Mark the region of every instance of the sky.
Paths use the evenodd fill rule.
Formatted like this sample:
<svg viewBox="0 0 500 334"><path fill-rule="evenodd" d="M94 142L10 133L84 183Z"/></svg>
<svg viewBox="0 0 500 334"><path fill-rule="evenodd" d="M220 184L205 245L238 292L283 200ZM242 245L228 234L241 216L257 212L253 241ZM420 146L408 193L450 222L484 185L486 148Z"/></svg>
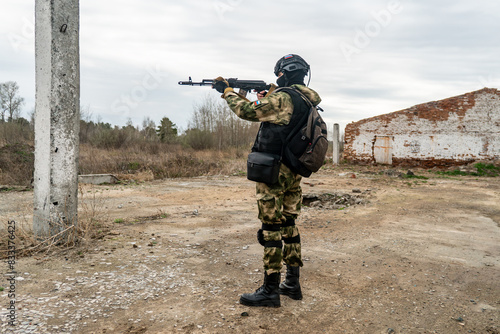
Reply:
<svg viewBox="0 0 500 334"><path fill-rule="evenodd" d="M92 120L123 126L130 120L139 127L147 116L158 125L161 118L168 117L182 131L187 129L194 109L209 98L219 99L220 94L208 87L179 86L178 82L191 76L194 81L219 77L263 80L269 83L276 81L273 71L276 60L290 53L301 55L311 66L310 87L318 92L322 99L323 116L330 128L337 122L342 130L348 123L477 90L486 87L500 89L500 0L392 0L310 1L176 0L80 0L80 104ZM26 100L21 114L25 117L35 108L34 0L0 0L0 82L16 81L20 87L20 95Z"/></svg>

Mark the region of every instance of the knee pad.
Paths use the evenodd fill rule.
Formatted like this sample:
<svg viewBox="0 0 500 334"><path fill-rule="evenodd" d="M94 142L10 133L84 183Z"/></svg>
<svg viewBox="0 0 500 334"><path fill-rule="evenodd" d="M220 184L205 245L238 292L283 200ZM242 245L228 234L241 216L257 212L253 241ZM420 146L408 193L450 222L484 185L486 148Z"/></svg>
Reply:
<svg viewBox="0 0 500 334"><path fill-rule="evenodd" d="M282 240L267 240L266 242L264 235L264 231L273 231L275 232L280 231L281 225L282 224L262 224L262 228L258 230L257 235L257 239L259 243L260 244L265 247L267 247L282 248L283 244L282 245Z"/></svg>
<svg viewBox="0 0 500 334"><path fill-rule="evenodd" d="M300 234L297 235L293 237L283 238L283 241L285 244L300 243ZM281 225L284 227L294 227L295 225L295 219L291 218L287 218L285 222Z"/></svg>
<svg viewBox="0 0 500 334"><path fill-rule="evenodd" d="M285 222L281 225L282 227L295 226L295 219L291 218L287 218Z"/></svg>
<svg viewBox="0 0 500 334"><path fill-rule="evenodd" d="M300 243L300 235L296 235L298 236L286 238L283 238L283 241L285 244Z"/></svg>
<svg viewBox="0 0 500 334"><path fill-rule="evenodd" d="M265 242L263 233L263 229L259 229L257 233L257 239L260 245L265 246Z"/></svg>

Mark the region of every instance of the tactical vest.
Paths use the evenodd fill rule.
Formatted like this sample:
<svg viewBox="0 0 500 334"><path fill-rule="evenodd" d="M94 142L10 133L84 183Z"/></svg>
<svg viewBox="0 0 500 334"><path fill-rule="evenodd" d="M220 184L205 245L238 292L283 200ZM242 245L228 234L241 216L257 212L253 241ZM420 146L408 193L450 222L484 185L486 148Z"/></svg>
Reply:
<svg viewBox="0 0 500 334"><path fill-rule="evenodd" d="M268 122L262 122L260 127L251 152L264 152L278 155L282 155L283 144L285 139L290 133L303 119L304 114L309 112L309 108L306 103L294 89L289 87L283 87L275 90L274 92L282 91L288 93L291 97L294 108L290 122L286 125L279 125ZM283 163L288 166L291 164L283 158Z"/></svg>

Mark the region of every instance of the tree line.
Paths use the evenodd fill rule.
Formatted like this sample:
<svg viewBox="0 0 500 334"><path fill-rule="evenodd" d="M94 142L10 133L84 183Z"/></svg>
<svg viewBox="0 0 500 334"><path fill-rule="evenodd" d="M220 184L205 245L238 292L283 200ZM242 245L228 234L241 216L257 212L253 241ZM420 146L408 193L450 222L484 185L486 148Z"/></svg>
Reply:
<svg viewBox="0 0 500 334"><path fill-rule="evenodd" d="M224 150L230 148L249 149L258 130L258 123L253 123L239 119L228 107L224 101L210 95L206 95L200 104L194 106L193 113L186 130L181 133L176 125L166 116L161 119L157 125L149 116L144 117L142 124L136 125L129 119L125 126L118 126L102 121L98 115L95 120L89 107L80 108L80 143L106 149L117 149L140 145L155 147L157 152L163 144L170 145L180 145L197 150ZM19 143L32 144L34 139L34 110L29 115L29 119L21 117L21 109L24 104L24 98L19 96L19 87L16 82L10 82L0 83L0 147L5 145Z"/></svg>

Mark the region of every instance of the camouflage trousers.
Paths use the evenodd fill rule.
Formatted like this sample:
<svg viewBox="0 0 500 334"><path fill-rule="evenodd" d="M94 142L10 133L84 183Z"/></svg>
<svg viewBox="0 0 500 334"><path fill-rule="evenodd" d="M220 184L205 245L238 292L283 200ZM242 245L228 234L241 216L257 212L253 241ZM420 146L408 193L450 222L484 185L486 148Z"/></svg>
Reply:
<svg viewBox="0 0 500 334"><path fill-rule="evenodd" d="M259 218L263 225L263 235L265 244L263 260L265 273L270 274L281 271L283 261L286 265L296 266L302 266L300 237L298 229L295 225L295 220L300 213L302 198L302 190L300 184L302 177L292 172L289 168L282 164L280 169L279 180L276 184L257 183L256 190L257 200L259 212Z"/></svg>

